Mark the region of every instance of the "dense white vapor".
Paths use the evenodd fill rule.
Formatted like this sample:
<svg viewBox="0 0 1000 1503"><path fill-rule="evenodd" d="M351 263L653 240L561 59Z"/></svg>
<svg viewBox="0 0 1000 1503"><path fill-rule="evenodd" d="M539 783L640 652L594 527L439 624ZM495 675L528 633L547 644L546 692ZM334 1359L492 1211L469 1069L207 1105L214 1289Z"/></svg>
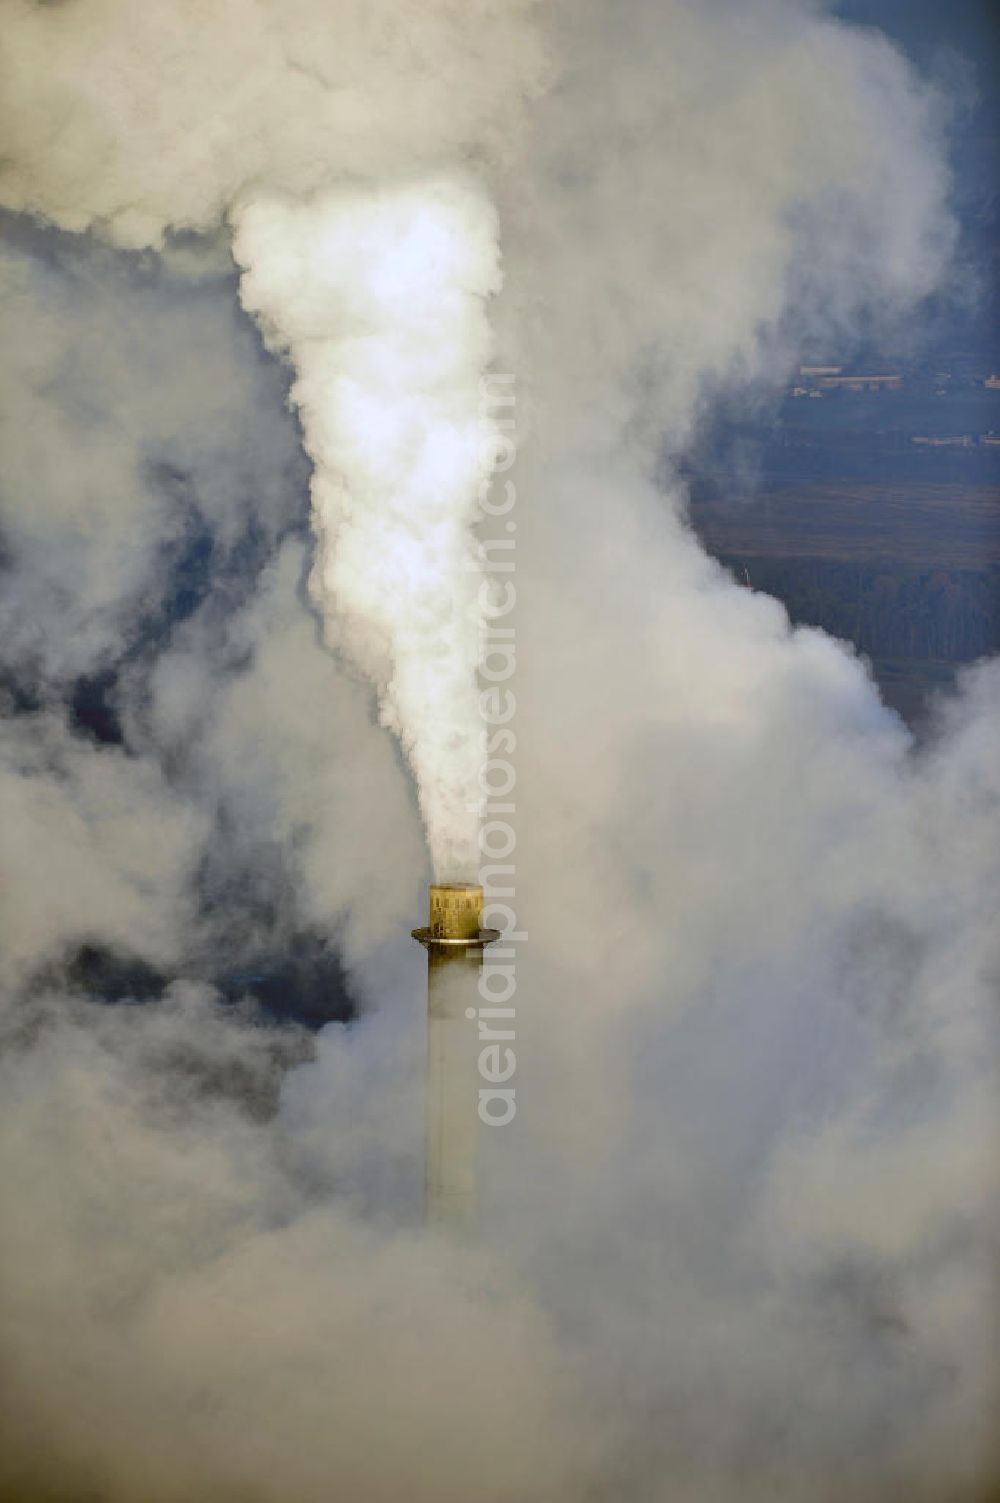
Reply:
<svg viewBox="0 0 1000 1503"><path fill-rule="evenodd" d="M155 764L130 759L115 750L100 751L72 736L62 716L40 713L4 721L0 738L0 820L4 866L8 875L0 911L0 939L8 981L18 980L47 959L61 959L62 949L100 934L106 942L168 964L176 962L176 935L193 912L191 886L206 826L198 811L173 795Z"/></svg>
<svg viewBox="0 0 1000 1503"><path fill-rule="evenodd" d="M67 247L32 255L39 234L28 227L0 246L0 291L4 306L3 361L0 367L0 546L12 566L0 594L0 629L4 662L38 690L108 668L144 629L155 630L180 568L196 549L211 550L214 574L221 575L254 533L265 550L301 509L305 467L288 424L281 423L282 377L259 360L252 332L219 292L218 272L179 300L169 282L133 259L125 268L105 249L72 255ZM274 409L264 418L254 413L257 406Z"/></svg>
<svg viewBox="0 0 1000 1503"><path fill-rule="evenodd" d="M312 492L317 551L310 585L330 640L379 687L381 719L399 735L414 770L435 872L447 881L477 870L479 778L485 747L476 678L480 647L476 625L478 584L471 524L480 487L492 469L496 437L480 391L492 344L484 301L500 288L495 211L476 182L455 176L369 191L346 190L299 205L258 199L236 213L234 253L244 269L240 296L274 350L288 355L297 374L291 391L315 468Z"/></svg>
<svg viewBox="0 0 1000 1503"><path fill-rule="evenodd" d="M266 872L280 851L280 869L291 886L297 920L309 930L336 931L344 961L350 968L371 960L387 932L404 931L418 901L423 842L414 801L400 773L390 740L371 725L367 690L335 669L300 598L299 584L309 564L302 540L286 541L264 574L257 595L228 624L222 641L211 617L193 619L157 659L150 678L148 702L135 713L134 740L153 754L167 755L188 796L221 815L231 832L229 858L248 872ZM229 907L217 943L231 948L236 927L251 923Z"/></svg>
<svg viewBox="0 0 1000 1503"><path fill-rule="evenodd" d="M620 443L638 457L641 445L663 447L670 458L683 450L707 396L722 382L765 374L783 380L804 337L835 339L865 318L884 328L935 287L947 263L955 231L946 207L948 178L938 143L947 104L919 79L883 36L837 25L796 0L649 3L613 8L597 0L584 0L561 18L561 86L538 106L530 169L499 180L505 255L517 268L518 303L509 332L510 360L523 362L546 391L545 440L598 451Z"/></svg>
<svg viewBox="0 0 1000 1503"><path fill-rule="evenodd" d="M991 1260L995 1261L999 684L995 665L979 668L922 749L878 700L863 664L820 632L792 632L778 603L740 589L699 550L668 474L718 384L778 374L801 337L910 313L944 271L950 237L937 104L886 42L788 0L582 0L571 7L489 3L6 3L0 43L7 78L2 203L122 245L157 245L171 227L233 225L248 307L290 362L320 522L339 526L337 550L305 547L302 493L280 366L263 364L230 282L197 271L197 249L169 238L159 267L30 229L20 217L3 392L15 435L0 491L8 719L1 742L0 1365L0 1494L20 1503L227 1503L503 1499L534 1503L845 1503L978 1503L993 1476ZM429 507L456 566L481 460L471 394L492 347L487 307L518 392L517 913L529 936L518 966L518 1116L485 1143L481 1248L446 1244L416 1225L424 959L407 938L424 872L419 816L405 765L321 636L306 590L338 595L337 644L382 685L387 718L421 715L427 641L471 674L474 646L455 637L457 593L394 614L339 545L398 548L409 527L423 578ZM223 1011L202 973L317 928L337 938L364 1011L295 1068L302 1042ZM59 963L82 942L147 959L173 983L143 1006L96 1002ZM69 726L66 683L111 664L124 745L103 748ZM440 435L457 435L452 502L429 486ZM181 613L175 598L193 568L206 587ZM200 543L181 570L176 542L192 528ZM375 403L392 442L373 443Z"/></svg>
<svg viewBox="0 0 1000 1503"><path fill-rule="evenodd" d="M7 125L18 149L0 165L0 202L75 230L93 226L122 246L161 245L166 230L213 229L227 215L234 220L246 306L264 315L272 346L290 354L300 369L295 394L317 471L313 491L319 548L313 583L332 638L379 687L382 719L399 733L416 775L435 868L443 878L467 875L474 865L480 748L474 671L478 656L471 609L469 514L491 451L478 410L478 378L491 350L481 300L499 288L495 218L482 188L451 165L464 151L506 157L520 128L519 105L539 91L549 66L534 20L537 0L441 0L401 8L390 0L341 0L330 11L313 0L259 6L218 0L194 13L170 0L135 13L114 0L54 18L49 7L15 0L8 6L0 62L6 85L0 131ZM450 174L379 191L367 206L365 188L325 195L330 182L439 169L444 155Z"/></svg>
<svg viewBox="0 0 1000 1503"><path fill-rule="evenodd" d="M55 6L30 0L5 0L0 38L0 67L4 80L0 133L11 145L0 166L0 202L77 231L96 225L117 245L159 245L167 229L213 230L236 200L272 190L305 197L344 173L368 176L424 165L485 145L501 157L511 150L523 102L541 89L550 67L534 22L539 0L426 0L402 6L394 0L264 0L153 0L138 7L125 0Z"/></svg>
<svg viewBox="0 0 1000 1503"><path fill-rule="evenodd" d="M227 1024L198 989L177 987L157 1007L88 1017L80 1001L39 999L36 1013L52 1005L52 1024L34 1048L7 1047L2 1067L5 1107L0 1156L5 1191L20 1207L0 1254L5 1365L20 1376L0 1421L0 1493L30 1499L69 1466L71 1494L172 1503L183 1498L362 1497L387 1502L405 1492L424 1503L464 1503L472 1491L489 1500L544 1496L577 1469L565 1396L572 1383L540 1313L484 1255L470 1257L407 1233L390 1239L314 1196L279 1133L260 1131L246 1105L266 1105L279 1079L280 1053L258 1030ZM43 1175L22 1150L25 1139L49 1144ZM44 1462L57 1429L62 1460L54 1469ZM99 1248L90 1229L95 1217L106 1227Z"/></svg>

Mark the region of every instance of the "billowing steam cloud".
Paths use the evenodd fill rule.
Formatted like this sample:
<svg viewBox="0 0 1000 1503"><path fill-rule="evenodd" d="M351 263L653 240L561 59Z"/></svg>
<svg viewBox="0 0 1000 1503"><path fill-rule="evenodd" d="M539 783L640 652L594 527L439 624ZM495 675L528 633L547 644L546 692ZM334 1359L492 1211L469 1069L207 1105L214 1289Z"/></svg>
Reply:
<svg viewBox="0 0 1000 1503"><path fill-rule="evenodd" d="M58 6L11 0L5 7L3 137L11 146L0 170L3 203L18 211L40 214L71 231L95 226L118 246L160 245L168 229L214 230L234 203L269 190L306 198L346 173L369 177L438 163L479 146L503 155L510 151L523 101L541 88L549 68L533 21L538 1L432 0L401 8L390 0L339 0L332 6L301 0L282 5L247 5L238 0L208 0L194 12L172 0L153 0L139 12L125 0Z"/></svg>
<svg viewBox="0 0 1000 1503"><path fill-rule="evenodd" d="M261 317L270 346L292 356L299 373L293 390L316 471L313 488L318 547L312 587L332 640L378 685L383 720L400 734L415 774L436 873L446 879L474 869L480 750L475 677L478 649L474 625L468 524L479 482L489 467L489 436L478 410L479 375L491 352L482 301L499 287L495 216L482 191L460 170L422 184L312 196L345 174L393 173L475 146L497 150L524 94L536 88L542 57L527 5L465 7L459 26L451 5L340 4L330 16L313 3L281 8L207 6L194 47L182 12L170 4L150 6L139 20L114 2L88 14L76 7L57 24L43 5L13 6L7 110L20 150L1 168L3 201L72 229L96 226L120 246L160 245L167 229L212 229L229 213L237 226L235 252L245 269L244 304ZM298 198L276 203L267 190Z"/></svg>
<svg viewBox="0 0 1000 1503"><path fill-rule="evenodd" d="M992 1477L992 1310L1000 698L996 666L980 667L919 751L847 651L726 578L688 532L673 467L714 388L779 375L803 336L906 316L945 273L951 237L938 101L885 42L790 0L355 3L7 2L2 26L5 357L0 380L12 440L0 449L3 854L0 1169L6 1212L0 1237L0 1488L9 1497L118 1503L538 1500L977 1500ZM465 855L469 695L478 644L461 634L468 516L491 446L477 409L478 375L489 361L518 374L517 920L531 934L518 967L518 1117L487 1143L482 1248L446 1246L417 1227L421 958L407 941L426 868L408 777L353 670L378 684L383 718L404 738L441 870ZM210 978L316 933L336 936L361 1016L306 1043L221 1006ZM120 1006L94 1000L110 954ZM262 353L240 298L287 368Z"/></svg>
<svg viewBox="0 0 1000 1503"><path fill-rule="evenodd" d="M477 818L485 744L477 690L476 574L471 522L478 493L491 468L491 430L479 389L492 344L483 301L500 287L495 213L480 189L459 177L366 193L348 190L300 205L254 201L237 215L234 253L245 269L240 291L244 306L258 318L270 347L290 354L297 373L292 389L315 470L312 487L317 553L311 584L329 638L379 686L382 720L399 734L413 768L437 876L448 881L478 869Z"/></svg>

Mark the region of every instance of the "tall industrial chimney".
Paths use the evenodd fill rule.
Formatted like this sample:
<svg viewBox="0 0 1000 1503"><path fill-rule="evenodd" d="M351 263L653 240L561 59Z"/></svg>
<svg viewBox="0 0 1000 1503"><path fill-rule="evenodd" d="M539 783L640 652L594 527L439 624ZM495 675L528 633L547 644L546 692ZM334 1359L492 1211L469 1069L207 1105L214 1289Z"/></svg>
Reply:
<svg viewBox="0 0 1000 1503"><path fill-rule="evenodd" d="M429 887L429 926L412 930L413 936L426 948L428 960L428 1039L425 1099L425 1207L427 1220L461 1225L475 1219L478 1202L478 1031L474 1016L480 1000L477 986L484 946L500 938L499 930L482 928L483 889L472 883L443 883Z"/></svg>

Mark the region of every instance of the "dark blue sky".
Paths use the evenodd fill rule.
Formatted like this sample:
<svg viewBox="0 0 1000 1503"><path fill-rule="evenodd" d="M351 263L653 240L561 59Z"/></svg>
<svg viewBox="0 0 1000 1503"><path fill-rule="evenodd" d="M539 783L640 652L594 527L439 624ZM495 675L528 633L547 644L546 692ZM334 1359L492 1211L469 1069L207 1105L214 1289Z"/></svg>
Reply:
<svg viewBox="0 0 1000 1503"><path fill-rule="evenodd" d="M972 65L979 102L968 123L969 134L979 139L981 150L992 152L996 168L1000 134L1000 4L995 0L838 0L833 9L843 18L880 27L903 47L923 71L938 73L949 69L949 59L959 52Z"/></svg>
<svg viewBox="0 0 1000 1503"><path fill-rule="evenodd" d="M998 59L1000 55L1000 10L994 0L841 0L834 6L837 13L846 18L881 27L892 35L919 60L925 62L942 48L955 47L966 50L981 69L983 87L992 86L995 92Z"/></svg>

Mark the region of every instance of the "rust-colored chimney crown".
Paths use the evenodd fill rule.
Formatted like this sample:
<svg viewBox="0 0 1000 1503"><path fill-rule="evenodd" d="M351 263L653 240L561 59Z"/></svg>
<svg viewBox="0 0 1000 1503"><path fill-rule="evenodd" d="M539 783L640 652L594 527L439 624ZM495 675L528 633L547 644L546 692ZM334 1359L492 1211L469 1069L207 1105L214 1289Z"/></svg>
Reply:
<svg viewBox="0 0 1000 1503"><path fill-rule="evenodd" d="M484 894L481 886L473 883L451 882L430 885L429 894L429 927L412 930L413 937L426 946L438 945L451 946L481 947L500 938L499 930L482 928L482 918Z"/></svg>

